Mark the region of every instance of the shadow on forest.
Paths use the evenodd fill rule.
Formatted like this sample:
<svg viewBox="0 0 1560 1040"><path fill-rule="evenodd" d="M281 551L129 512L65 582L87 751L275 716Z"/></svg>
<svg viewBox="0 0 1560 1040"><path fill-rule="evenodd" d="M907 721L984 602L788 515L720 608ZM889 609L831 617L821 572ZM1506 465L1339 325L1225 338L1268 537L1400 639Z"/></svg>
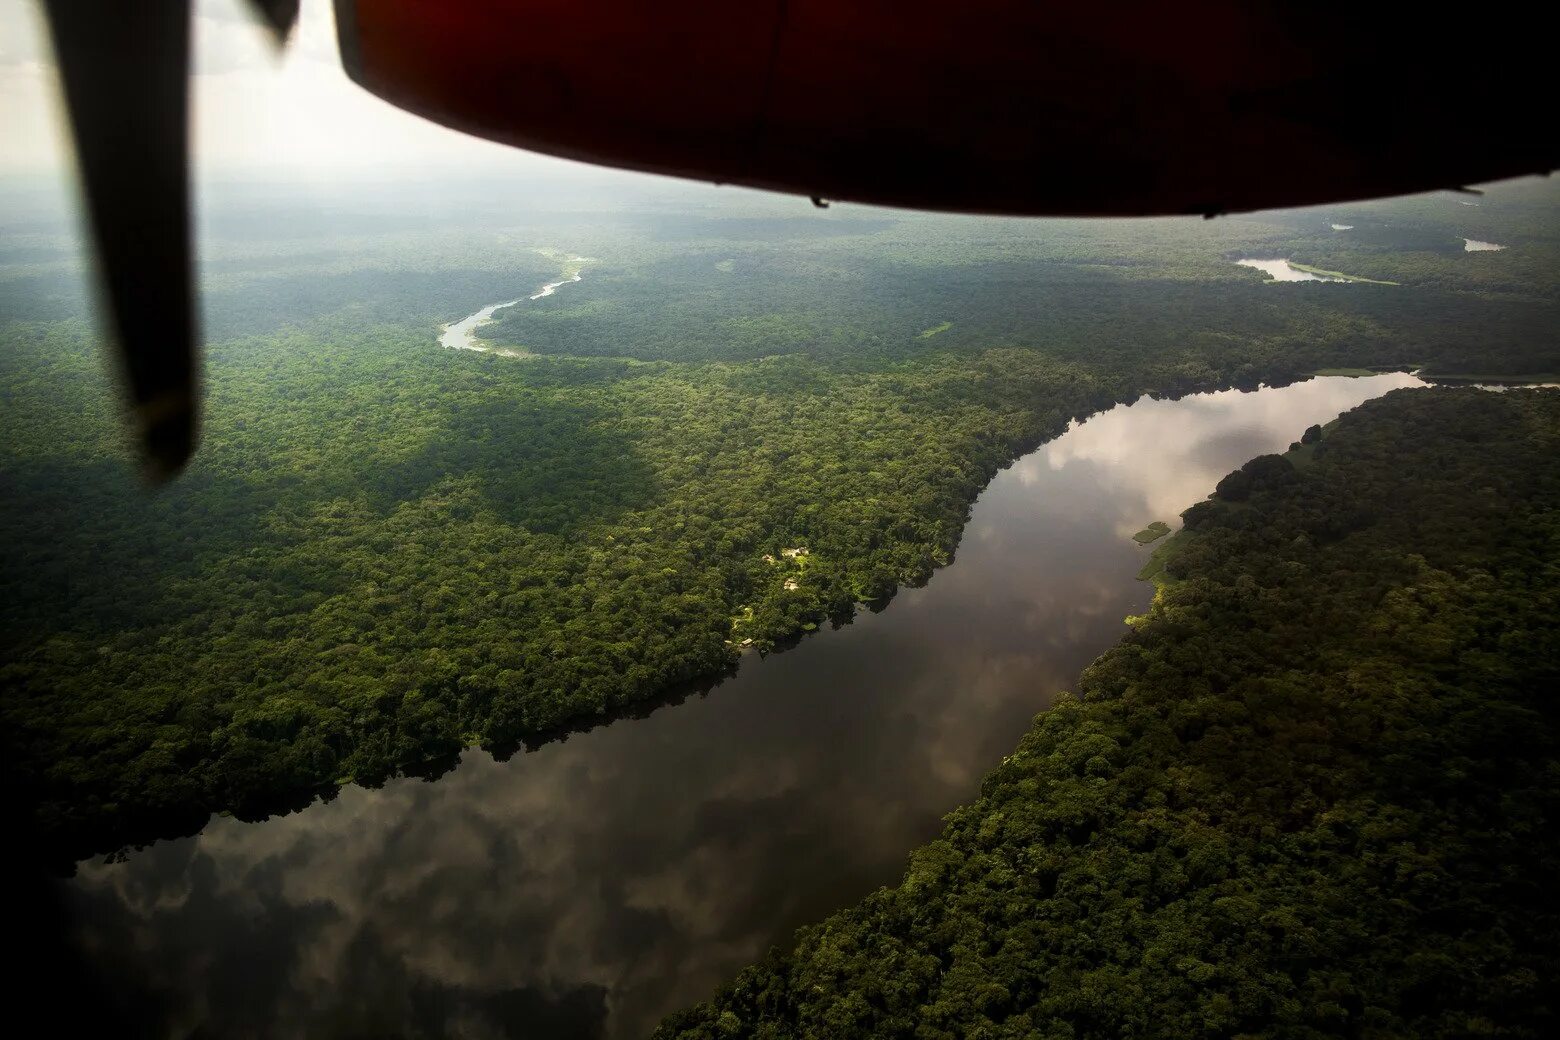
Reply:
<svg viewBox="0 0 1560 1040"><path fill-rule="evenodd" d="M50 634L68 624L103 633L149 624L166 623L187 606L167 593L225 556L263 538L265 512L273 493L262 484L229 474L214 473L198 461L180 479L154 495L146 493L126 459L106 457L79 462L22 460L0 467L0 490L14 502L26 502L26 509L6 512L0 522L0 612L13 645L24 645L24 633Z"/></svg>
<svg viewBox="0 0 1560 1040"><path fill-rule="evenodd" d="M388 464L378 459L364 459L361 484L372 491L380 508L390 511L403 502L426 495L467 489L505 521L534 532L567 535L586 523L611 521L632 510L645 508L656 501L658 490L651 467L640 456L627 432L615 426L613 414L590 406L522 399L450 401L448 423L409 455Z"/></svg>
<svg viewBox="0 0 1560 1040"><path fill-rule="evenodd" d="M427 494L456 502L477 500L509 521L531 529L565 535L585 523L608 519L652 503L657 493L650 470L609 411L577 405L508 399L451 402L448 410L460 429L439 429L407 457L392 463L366 457L360 466L361 486L373 488L386 511ZM121 858L129 849L200 833L216 806L167 806L126 818L108 834L97 828L35 838L26 845L51 874L70 875L78 859L111 849L110 858ZM740 664L729 664L717 670L674 683L647 697L576 718L556 727L482 745L498 761L616 723L645 718L662 709L707 696L735 674ZM342 788L329 784L243 794L225 808L242 821L255 822L304 810L317 800L331 802ZM1187 395L1225 389L1255 389L1225 381L1162 393L1111 395L1082 404L1072 418L1077 421L1141 398L1175 400ZM373 789L398 776L435 781L458 767L464 751L439 754L387 776L358 780L355 785ZM932 573L898 583L851 613L828 619L832 630L850 624L859 611L883 612L902 589L924 586ZM1010 463L1065 432L1065 420L1044 434L1016 445ZM807 641L808 631L777 640L763 655L786 652ZM1263 382L1278 387L1309 378L1274 376Z"/></svg>

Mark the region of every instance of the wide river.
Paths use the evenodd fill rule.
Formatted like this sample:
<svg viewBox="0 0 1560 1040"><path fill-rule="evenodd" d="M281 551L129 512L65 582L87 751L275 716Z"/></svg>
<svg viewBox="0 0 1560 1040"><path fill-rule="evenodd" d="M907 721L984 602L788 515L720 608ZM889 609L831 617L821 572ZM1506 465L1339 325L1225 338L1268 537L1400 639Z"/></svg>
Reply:
<svg viewBox="0 0 1560 1040"><path fill-rule="evenodd" d="M497 762L476 751L440 781L397 780L376 791L350 787L330 802L256 824L215 817L198 837L162 842L115 863L89 862L61 887L81 957L148 1035L639 1037L666 1012L696 1000L795 929L898 879L910 848L937 835L942 814L975 796L981 776L1013 748L1032 717L1124 632L1123 617L1145 609L1152 590L1134 577L1148 551L1130 537L1153 519L1172 522L1227 472L1369 398L1419 381L1404 375L1315 379L1288 387L1122 405L1078 425L1001 472L976 503L956 559L921 589L903 591L887 608L765 659L750 655L735 676L705 695Z"/></svg>

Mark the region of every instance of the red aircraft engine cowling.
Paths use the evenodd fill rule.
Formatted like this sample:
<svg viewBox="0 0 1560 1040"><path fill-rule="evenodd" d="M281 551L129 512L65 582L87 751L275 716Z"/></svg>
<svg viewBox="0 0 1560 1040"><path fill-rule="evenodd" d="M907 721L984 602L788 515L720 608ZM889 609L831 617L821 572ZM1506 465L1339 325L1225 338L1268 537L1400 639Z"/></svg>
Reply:
<svg viewBox="0 0 1560 1040"><path fill-rule="evenodd" d="M394 104L456 129L524 148L601 164L836 199L945 210L1023 214L1134 215L1238 211L1403 193L1549 170L1556 163L1553 135L1537 132L1520 99L1554 96L1534 34L1487 20L1454 20L1397 4L1344 9L1233 0L1092 4L964 0L768 0L752 3L521 0L336 0L343 63L357 83Z"/></svg>

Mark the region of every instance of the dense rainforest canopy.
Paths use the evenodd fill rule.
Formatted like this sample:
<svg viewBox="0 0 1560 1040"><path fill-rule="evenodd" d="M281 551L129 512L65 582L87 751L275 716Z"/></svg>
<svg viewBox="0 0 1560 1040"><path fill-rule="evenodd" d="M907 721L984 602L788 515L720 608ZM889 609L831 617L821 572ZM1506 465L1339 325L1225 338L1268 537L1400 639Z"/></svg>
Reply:
<svg viewBox="0 0 1560 1040"><path fill-rule="evenodd" d="M1550 1037L1560 1028L1556 966L1560 961L1560 834L1560 742L1560 391L1403 390L1361 406L1286 455L1256 458L1184 515L1185 527L1157 552L1159 595L1120 645L1100 658L985 781L977 801L950 814L942 838L914 852L902 882L801 933L796 946L747 969L709 1002L668 1019L657 1036L705 1040L733 1037L1069 1038L1275 1036Z"/></svg>
<svg viewBox="0 0 1560 1040"><path fill-rule="evenodd" d="M1444 196L1223 221L999 222L890 214L661 212L492 215L489 226L435 231L394 226L249 224L204 246L202 277L208 359L205 438L191 471L156 496L136 488L78 262L58 234L11 234L0 249L0 615L5 777L47 840L66 859L199 826L213 810L261 815L341 784L442 769L476 743L502 753L646 703L733 667L747 646L764 652L926 578L953 556L972 499L999 468L1076 417L1136 396L1293 380L1319 369L1411 368L1520 376L1560 371L1553 272L1560 250L1551 185L1521 184L1491 194L1477 210ZM507 312L481 333L526 358L439 349L439 326L558 277L555 249L594 258L581 281ZM1395 284L1274 284L1233 258L1278 255ZM1463 236L1499 239L1506 251L1464 254Z"/></svg>

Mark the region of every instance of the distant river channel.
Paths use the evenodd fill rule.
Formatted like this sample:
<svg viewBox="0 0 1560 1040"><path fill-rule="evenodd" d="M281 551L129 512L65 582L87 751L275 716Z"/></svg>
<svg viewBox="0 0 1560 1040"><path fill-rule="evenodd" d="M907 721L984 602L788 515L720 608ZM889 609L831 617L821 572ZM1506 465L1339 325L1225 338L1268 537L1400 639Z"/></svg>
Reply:
<svg viewBox="0 0 1560 1040"><path fill-rule="evenodd" d="M1003 470L977 501L954 562L886 607L768 658L745 657L737 675L701 696L499 761L473 750L442 780L397 780L376 791L353 787L304 811L254 824L219 816L196 837L158 843L117 862L86 861L60 889L84 967L148 1035L305 1036L642 1037L670 1010L706 997L723 980L804 925L899 880L909 850L939 834L943 814L977 796L979 782L1082 669L1123 635L1125 616L1145 610L1152 588L1134 579L1148 551L1130 537L1154 519L1170 522L1250 457L1284 449L1308 427L1417 378L1394 373L1366 378L1318 378L1284 388L1213 393L1116 407L1087 420Z"/></svg>

